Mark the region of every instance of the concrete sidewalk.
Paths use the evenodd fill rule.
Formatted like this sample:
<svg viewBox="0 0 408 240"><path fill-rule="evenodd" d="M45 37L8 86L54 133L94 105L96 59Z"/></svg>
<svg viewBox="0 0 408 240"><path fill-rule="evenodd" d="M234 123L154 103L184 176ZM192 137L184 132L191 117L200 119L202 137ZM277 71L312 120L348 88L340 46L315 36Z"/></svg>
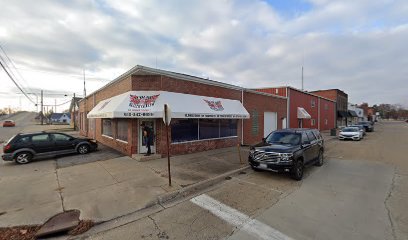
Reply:
<svg viewBox="0 0 408 240"><path fill-rule="evenodd" d="M58 168L53 160L40 161L21 166L13 163L1 163L0 170L0 192L4 193L0 199L0 227L20 225L42 224L50 217L65 210L76 209L81 211L80 219L91 219L96 222L101 222L113 219L139 210L174 197L179 193L190 189L198 190L198 186L205 187L205 183L223 180L222 174L247 167L248 148L241 149L242 159L244 164L240 165L238 150L234 147L172 157L171 162L172 186L168 187L167 158L158 159L146 162L139 162L129 157L123 157L62 168Z"/></svg>

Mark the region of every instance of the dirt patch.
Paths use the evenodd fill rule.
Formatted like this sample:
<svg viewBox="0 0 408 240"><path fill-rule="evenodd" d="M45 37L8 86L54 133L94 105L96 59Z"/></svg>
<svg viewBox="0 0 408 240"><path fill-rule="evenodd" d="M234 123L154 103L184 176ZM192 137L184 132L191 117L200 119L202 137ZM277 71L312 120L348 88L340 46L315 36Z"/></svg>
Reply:
<svg viewBox="0 0 408 240"><path fill-rule="evenodd" d="M33 225L29 226L22 226L7 228L0 228L0 240L35 240L35 233L39 230L40 226L38 225Z"/></svg>
<svg viewBox="0 0 408 240"><path fill-rule="evenodd" d="M77 227L76 227L68 232L69 235L78 235L83 233L87 231L94 226L94 222L91 220L81 220Z"/></svg>

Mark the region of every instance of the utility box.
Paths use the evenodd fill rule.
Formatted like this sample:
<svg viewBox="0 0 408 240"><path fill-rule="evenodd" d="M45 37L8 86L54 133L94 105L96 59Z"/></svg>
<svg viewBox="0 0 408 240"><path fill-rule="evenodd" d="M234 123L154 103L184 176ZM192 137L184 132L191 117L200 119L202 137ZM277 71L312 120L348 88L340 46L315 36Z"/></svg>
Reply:
<svg viewBox="0 0 408 240"><path fill-rule="evenodd" d="M332 136L336 136L336 131L337 133L336 128L334 128L330 130L330 135Z"/></svg>

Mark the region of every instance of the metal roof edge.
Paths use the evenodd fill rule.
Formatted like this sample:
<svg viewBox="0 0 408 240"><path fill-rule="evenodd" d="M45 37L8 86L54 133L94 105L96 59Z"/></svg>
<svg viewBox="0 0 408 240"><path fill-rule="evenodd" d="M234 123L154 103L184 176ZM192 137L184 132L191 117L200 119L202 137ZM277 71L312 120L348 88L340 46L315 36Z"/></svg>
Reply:
<svg viewBox="0 0 408 240"><path fill-rule="evenodd" d="M287 99L287 97L285 97L273 94L263 92L257 91L253 89L244 89L245 93L246 92L262 95L269 96L282 99Z"/></svg>

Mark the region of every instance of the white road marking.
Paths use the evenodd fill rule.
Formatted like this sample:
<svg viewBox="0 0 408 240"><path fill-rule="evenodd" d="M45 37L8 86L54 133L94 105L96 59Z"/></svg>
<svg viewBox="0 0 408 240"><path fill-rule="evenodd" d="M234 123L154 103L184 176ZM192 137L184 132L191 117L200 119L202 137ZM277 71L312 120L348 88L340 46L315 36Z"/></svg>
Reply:
<svg viewBox="0 0 408 240"><path fill-rule="evenodd" d="M232 225L250 234L258 239L269 240L294 240L277 230L255 219L253 219L246 215L212 198L205 194L203 194L189 200L193 203L209 211L216 216L222 219Z"/></svg>

